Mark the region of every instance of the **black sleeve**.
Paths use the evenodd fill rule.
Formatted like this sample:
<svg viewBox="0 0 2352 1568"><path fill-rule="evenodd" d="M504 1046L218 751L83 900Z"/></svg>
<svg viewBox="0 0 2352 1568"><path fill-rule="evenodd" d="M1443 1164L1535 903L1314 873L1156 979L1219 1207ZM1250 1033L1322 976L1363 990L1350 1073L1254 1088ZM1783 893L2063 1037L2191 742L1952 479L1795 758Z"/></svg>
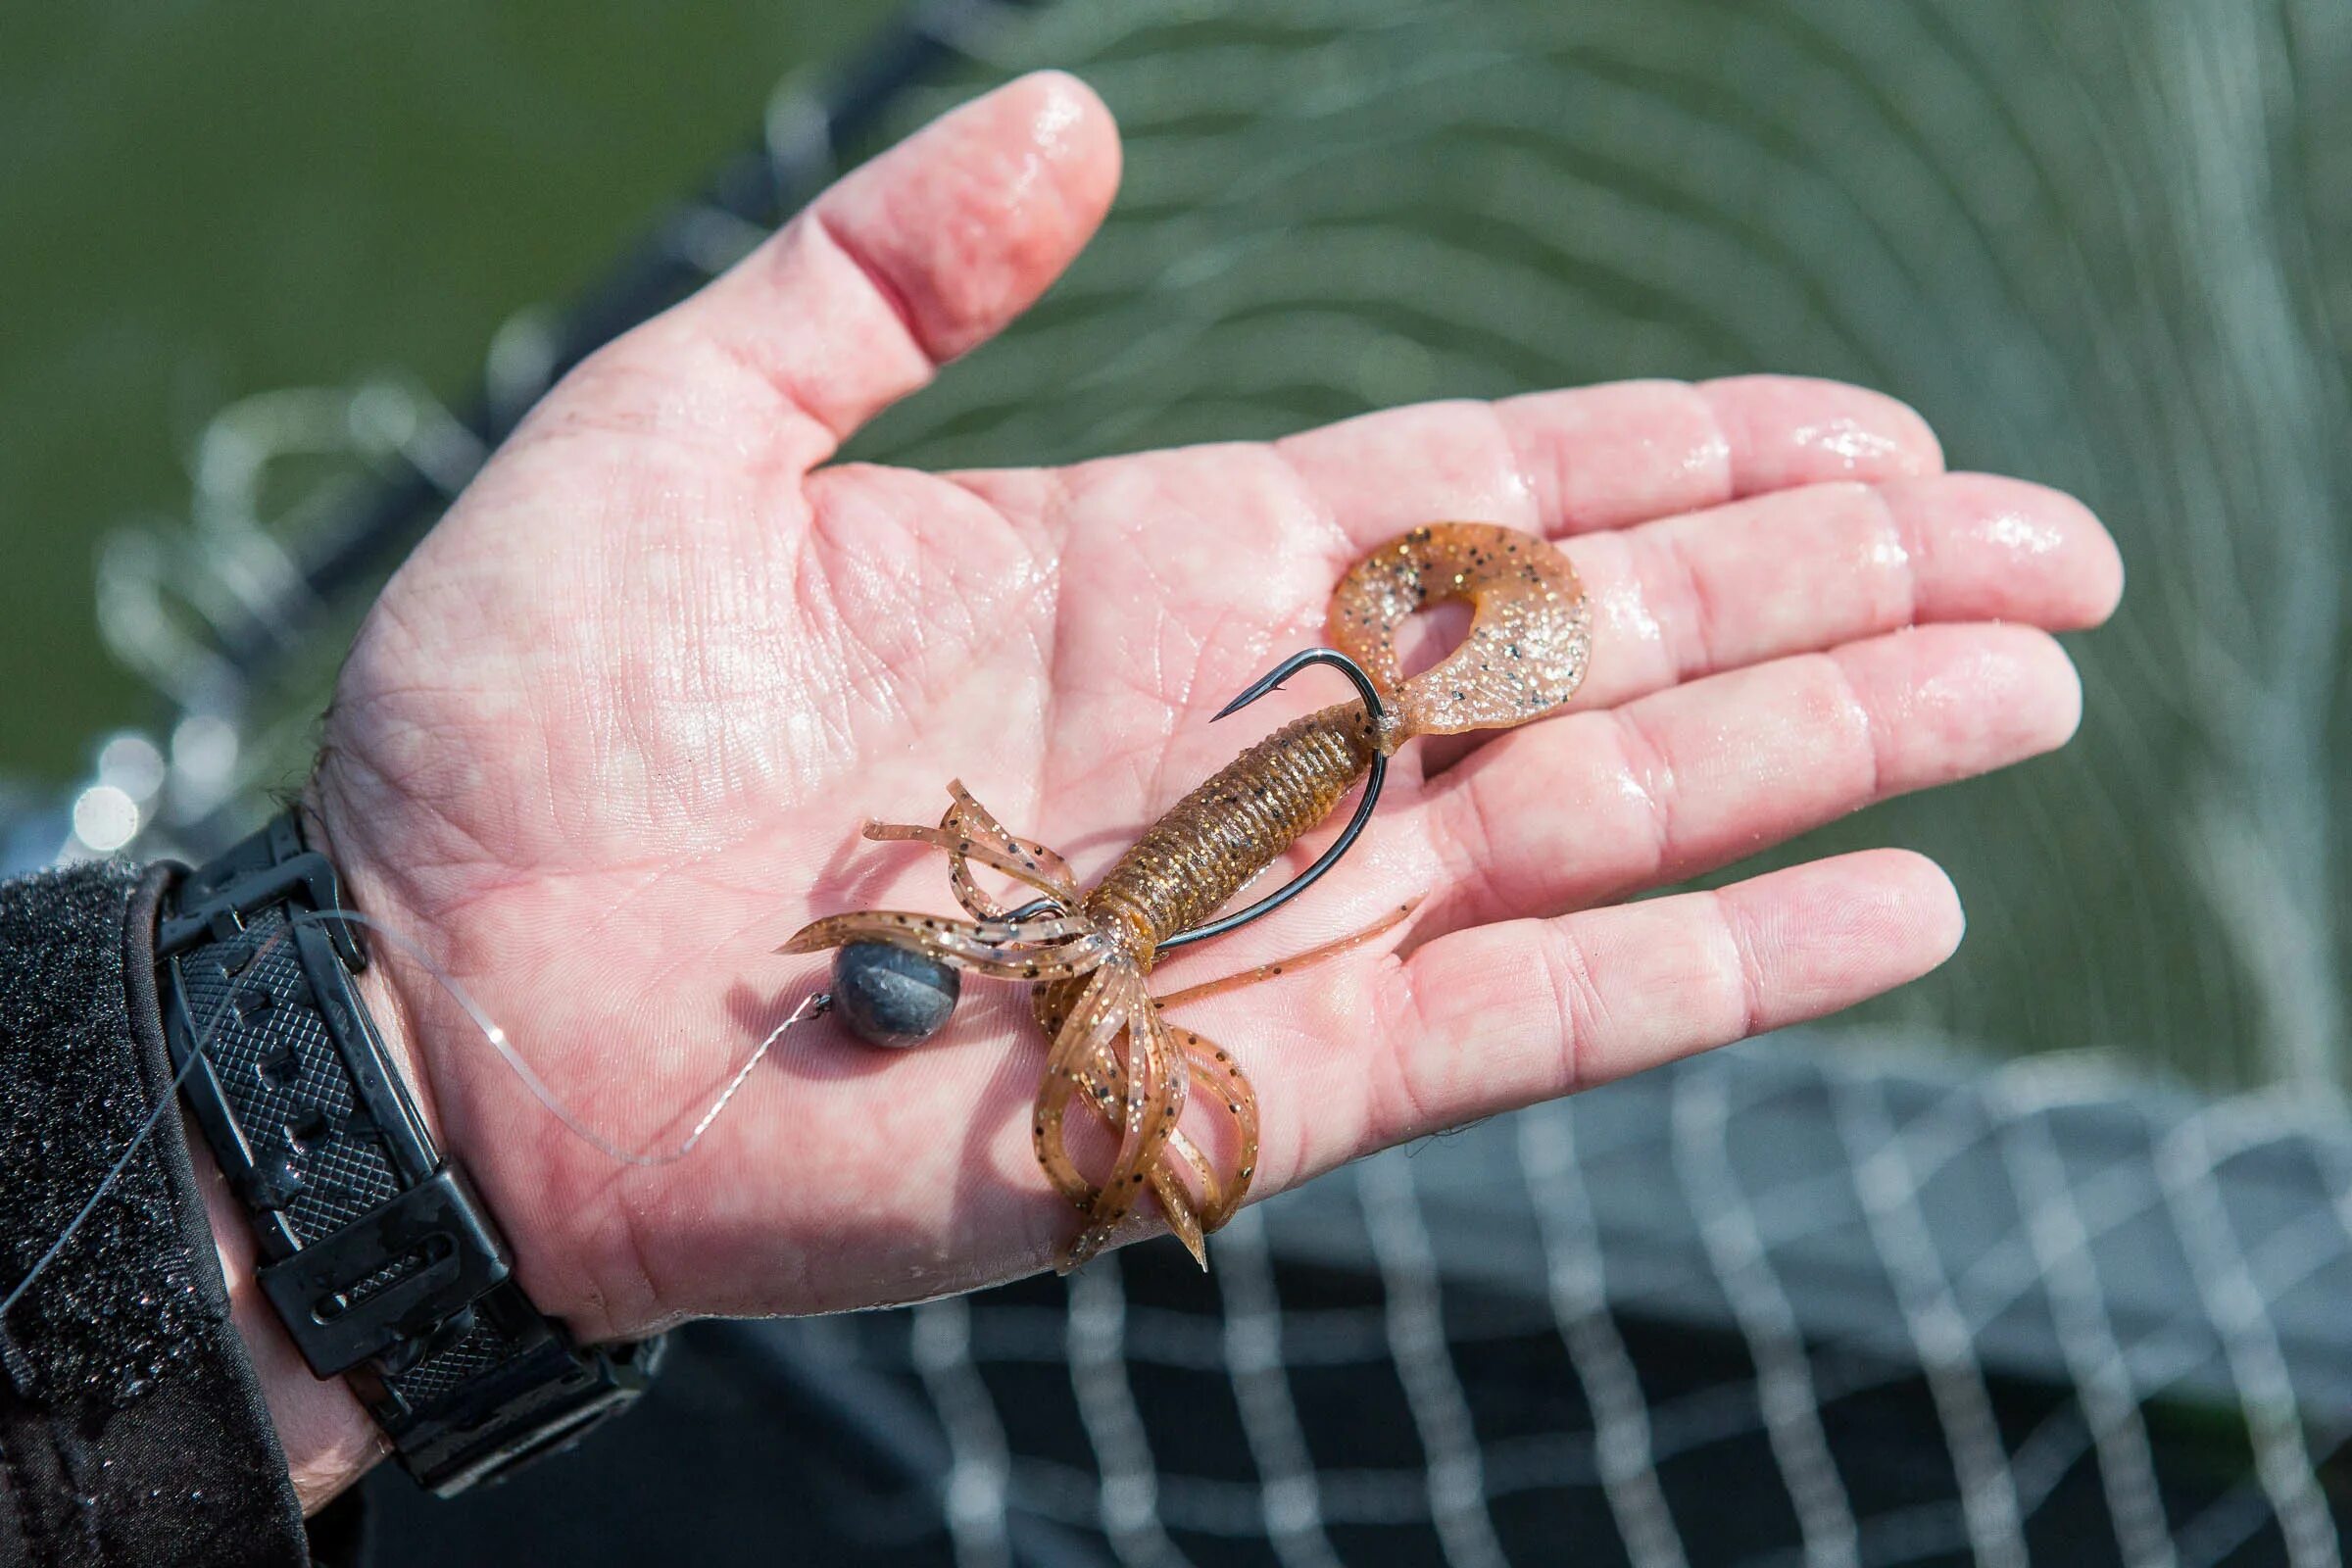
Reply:
<svg viewBox="0 0 2352 1568"><path fill-rule="evenodd" d="M0 1563L301 1565L311 1560L287 1467L229 1306L176 1106L167 1111L66 1246L0 1320ZM0 884L0 1099L5 1104L0 1175L0 1297L15 1291L105 1180L151 1110L170 1094L172 1076L154 995L153 939L165 869L102 865L51 871Z"/></svg>

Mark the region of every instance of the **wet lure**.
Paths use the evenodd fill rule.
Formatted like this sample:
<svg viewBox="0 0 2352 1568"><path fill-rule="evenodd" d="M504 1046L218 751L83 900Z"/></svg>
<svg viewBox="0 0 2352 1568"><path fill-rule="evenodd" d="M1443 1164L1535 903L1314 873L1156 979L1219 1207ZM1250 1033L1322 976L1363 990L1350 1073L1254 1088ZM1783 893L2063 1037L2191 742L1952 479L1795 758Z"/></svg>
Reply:
<svg viewBox="0 0 2352 1568"><path fill-rule="evenodd" d="M860 911L815 920L778 950L793 955L837 948L832 1003L853 1029L875 1044L910 1045L936 1032L954 1008L960 970L1033 984L1033 1008L1050 1044L1031 1127L1044 1175L1085 1217L1062 1267L1077 1267L1102 1249L1149 1185L1172 1230L1205 1267L1202 1236L1221 1227L1247 1199L1257 1155L1257 1110L1250 1083L1227 1051L1163 1017L1164 1007L1235 988L1344 951L1390 929L1404 911L1299 957L1154 999L1145 983L1159 955L1254 919L1295 896L1332 865L1367 823L1392 753L1415 736L1516 726L1564 704L1584 677L1591 641L1591 606L1563 554L1532 535L1489 524L1447 523L1414 529L1358 560L1334 590L1326 627L1330 645L1289 658L1216 716L1249 705L1304 665L1330 663L1350 678L1358 697L1297 720L1258 743L1173 807L1088 890L1055 852L1007 830L956 782L939 827L868 822L865 838L928 842L949 854L951 886L970 920L898 911ZM1222 919L1214 913L1329 813L1360 778L1366 789L1346 830L1304 873L1275 893ZM1401 676L1394 637L1415 610L1454 599L1471 605L1470 628L1450 656L1409 680ZM1079 1172L1065 1146L1065 1121L1074 1102L1102 1116L1118 1138L1111 1168L1099 1184ZM1234 1152L1224 1172L1180 1126L1192 1093L1208 1096L1234 1122ZM976 884L974 863L1000 872L1035 896L1011 908Z"/></svg>

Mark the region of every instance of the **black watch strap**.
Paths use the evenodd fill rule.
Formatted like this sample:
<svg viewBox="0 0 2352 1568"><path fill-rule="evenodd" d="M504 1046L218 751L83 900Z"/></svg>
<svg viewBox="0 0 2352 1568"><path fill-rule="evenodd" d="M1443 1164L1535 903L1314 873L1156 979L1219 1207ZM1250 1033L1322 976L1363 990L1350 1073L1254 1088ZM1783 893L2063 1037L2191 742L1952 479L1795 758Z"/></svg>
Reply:
<svg viewBox="0 0 2352 1568"><path fill-rule="evenodd" d="M458 1170L441 1158L351 981L367 964L363 928L353 921L306 918L342 909L337 876L289 812L182 880L167 906L156 949L166 1034L191 1113L256 1226L262 1285L315 1374L348 1376L414 1478L434 1492L450 1495L566 1445L636 1397L651 1372L662 1343L584 1348L531 1304L514 1280L507 1247Z"/></svg>

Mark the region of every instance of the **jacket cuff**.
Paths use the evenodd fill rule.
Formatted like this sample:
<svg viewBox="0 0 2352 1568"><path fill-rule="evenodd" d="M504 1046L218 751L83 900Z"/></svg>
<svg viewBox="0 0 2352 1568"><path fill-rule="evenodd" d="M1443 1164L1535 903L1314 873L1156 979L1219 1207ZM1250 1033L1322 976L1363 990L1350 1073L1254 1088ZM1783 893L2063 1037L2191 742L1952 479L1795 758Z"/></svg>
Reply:
<svg viewBox="0 0 2352 1568"><path fill-rule="evenodd" d="M0 883L0 1252L6 1292L16 1290L94 1197L88 1215L0 1320L0 1560L82 1565L145 1563L305 1565L310 1559L288 1469L242 1341L229 1321L228 1298L183 1133L155 994L154 938L168 868L89 864ZM159 1106L152 1130L123 1157Z"/></svg>

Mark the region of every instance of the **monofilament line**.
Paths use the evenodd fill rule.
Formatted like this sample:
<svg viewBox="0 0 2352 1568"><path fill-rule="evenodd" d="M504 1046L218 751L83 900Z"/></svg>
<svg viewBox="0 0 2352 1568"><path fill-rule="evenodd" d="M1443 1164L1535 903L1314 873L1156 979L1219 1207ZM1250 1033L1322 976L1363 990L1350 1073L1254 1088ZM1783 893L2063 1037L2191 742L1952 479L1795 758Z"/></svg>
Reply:
<svg viewBox="0 0 2352 1568"><path fill-rule="evenodd" d="M458 981L409 938L382 922L353 909L330 912L304 911L295 915L295 921L321 924L340 919L367 927L416 963L465 1012L495 1051L542 1105L578 1138L618 1163L644 1168L679 1161L692 1152L762 1059L789 1029L829 1009L832 998L823 991L807 996L770 1032L733 1074L696 1122L688 1137L674 1149L657 1152L626 1151L594 1130L575 1114L514 1047L506 1032Z"/></svg>
<svg viewBox="0 0 2352 1568"><path fill-rule="evenodd" d="M682 1143L669 1151L642 1152L622 1149L584 1123L514 1049L506 1032L463 987L412 940L378 920L348 910L329 913L297 910L289 925L270 937L254 954L256 961L288 937L296 924L346 920L368 928L417 963L458 1004L495 1051L543 1106L577 1137L618 1163L643 1167L665 1165L690 1154L757 1067L788 1030L828 1010L831 997L821 991L803 998L730 1076ZM122 1179L129 1164L165 1116L173 1109L187 1078L208 1056L213 1038L234 1002L226 998L198 1032L186 1057L90 1196L23 1278L0 1301L1 1321L64 1250Z"/></svg>

